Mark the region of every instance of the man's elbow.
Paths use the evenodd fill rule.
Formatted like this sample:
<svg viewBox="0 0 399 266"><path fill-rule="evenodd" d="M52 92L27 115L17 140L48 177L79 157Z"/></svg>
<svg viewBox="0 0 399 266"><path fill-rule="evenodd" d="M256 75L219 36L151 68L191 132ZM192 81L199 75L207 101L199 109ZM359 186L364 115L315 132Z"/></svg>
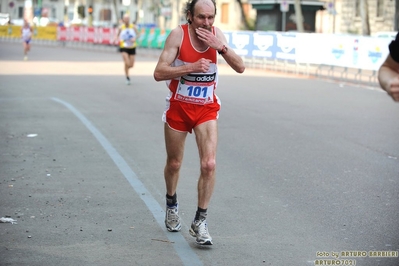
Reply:
<svg viewBox="0 0 399 266"><path fill-rule="evenodd" d="M237 73L242 74L245 70L245 66L243 65L239 67L236 69L236 71Z"/></svg>
<svg viewBox="0 0 399 266"><path fill-rule="evenodd" d="M157 81L158 82L163 80L159 72L155 71L154 70L153 76L156 82Z"/></svg>

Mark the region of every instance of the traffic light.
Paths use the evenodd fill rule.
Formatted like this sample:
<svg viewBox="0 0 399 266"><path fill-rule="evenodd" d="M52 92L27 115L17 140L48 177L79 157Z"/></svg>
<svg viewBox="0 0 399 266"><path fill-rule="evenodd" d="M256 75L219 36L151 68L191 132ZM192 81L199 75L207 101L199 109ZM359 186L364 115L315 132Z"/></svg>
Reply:
<svg viewBox="0 0 399 266"><path fill-rule="evenodd" d="M91 6L89 6L88 9L88 14L92 15L93 11L93 7Z"/></svg>

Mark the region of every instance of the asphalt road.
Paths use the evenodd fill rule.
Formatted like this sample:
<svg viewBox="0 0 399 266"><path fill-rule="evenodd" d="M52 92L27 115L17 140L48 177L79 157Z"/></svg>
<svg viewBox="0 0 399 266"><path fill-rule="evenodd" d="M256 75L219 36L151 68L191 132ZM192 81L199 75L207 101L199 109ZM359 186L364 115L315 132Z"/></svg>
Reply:
<svg viewBox="0 0 399 266"><path fill-rule="evenodd" d="M282 265L286 266L333 265L319 263L343 263L339 265L384 266L399 266L399 104L395 103L381 90L252 70L240 75L222 65L217 95L223 100L220 114L216 189L210 205L208 222L214 245L206 248L198 247L187 231L196 208L196 184L199 172L198 156L193 134L188 137L178 193L183 224L182 233L169 233L163 226L165 193L163 174L165 159L162 116L167 89L163 82L155 82L152 76L156 57L139 54L132 75L132 85L125 86L121 56L116 52L104 52L55 47L33 46L28 61L23 61L22 45L2 42L0 46L0 216L17 220L17 224L0 223L0 265L97 265ZM390 251L390 253L369 253L369 251Z"/></svg>

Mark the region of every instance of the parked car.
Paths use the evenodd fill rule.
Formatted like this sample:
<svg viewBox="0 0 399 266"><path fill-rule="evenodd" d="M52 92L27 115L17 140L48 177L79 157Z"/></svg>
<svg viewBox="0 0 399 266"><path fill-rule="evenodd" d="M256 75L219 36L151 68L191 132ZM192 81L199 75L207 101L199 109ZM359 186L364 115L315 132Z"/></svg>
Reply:
<svg viewBox="0 0 399 266"><path fill-rule="evenodd" d="M10 15L6 13L0 13L0 25L7 25L9 23L10 19Z"/></svg>
<svg viewBox="0 0 399 266"><path fill-rule="evenodd" d="M24 19L12 19L11 22L11 24L18 26L23 26L24 22Z"/></svg>

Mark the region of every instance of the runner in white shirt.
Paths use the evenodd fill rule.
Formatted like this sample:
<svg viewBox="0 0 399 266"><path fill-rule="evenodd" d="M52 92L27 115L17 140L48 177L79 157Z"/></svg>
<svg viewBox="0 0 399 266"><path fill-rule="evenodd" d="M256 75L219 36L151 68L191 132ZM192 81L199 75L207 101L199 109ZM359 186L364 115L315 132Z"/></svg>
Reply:
<svg viewBox="0 0 399 266"><path fill-rule="evenodd" d="M28 53L30 50L31 46L30 41L31 43L32 33L32 29L27 20L24 20L24 24L21 30L21 36L23 41L24 53L24 60L28 60Z"/></svg>
<svg viewBox="0 0 399 266"><path fill-rule="evenodd" d="M121 52L124 63L124 70L126 78L126 85L130 85L129 69L133 68L135 61L136 50L137 44L138 31L136 27L133 23L130 23L130 17L128 13L123 16L122 22L115 37L115 43L119 43L119 51Z"/></svg>

